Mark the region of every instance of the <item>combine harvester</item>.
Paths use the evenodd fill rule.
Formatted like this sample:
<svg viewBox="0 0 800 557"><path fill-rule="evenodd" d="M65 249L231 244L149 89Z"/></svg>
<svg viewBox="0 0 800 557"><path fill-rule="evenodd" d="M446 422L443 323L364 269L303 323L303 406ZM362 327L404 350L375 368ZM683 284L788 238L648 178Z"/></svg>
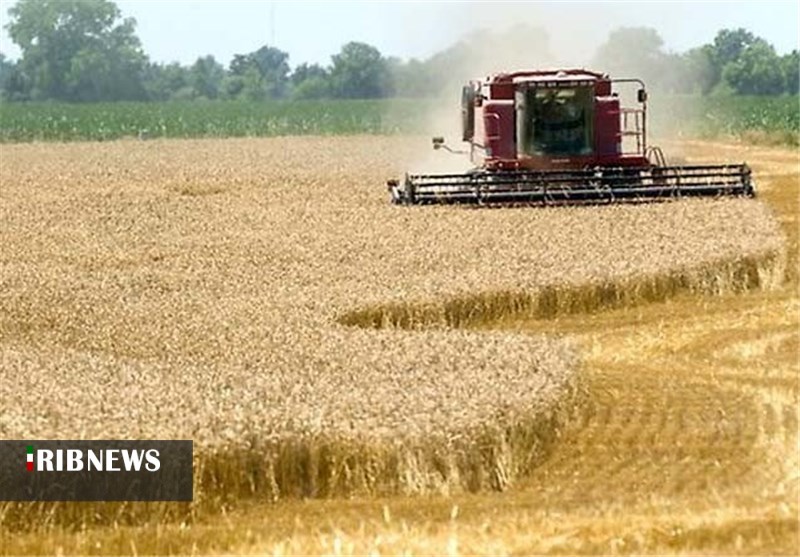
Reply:
<svg viewBox="0 0 800 557"><path fill-rule="evenodd" d="M388 185L394 204L518 204L555 205L650 201L699 196L754 196L750 167L744 164L668 166L661 149L647 145L647 93L640 79L612 79L607 75L584 70L560 70L556 71L527 71L495 75L483 81L473 81L462 88L462 140L469 143L469 151L455 151L446 146L443 138L433 138L433 148L468 155L475 168L463 174L406 174L404 181L390 180ZM636 107L623 107L615 84L636 89Z"/></svg>

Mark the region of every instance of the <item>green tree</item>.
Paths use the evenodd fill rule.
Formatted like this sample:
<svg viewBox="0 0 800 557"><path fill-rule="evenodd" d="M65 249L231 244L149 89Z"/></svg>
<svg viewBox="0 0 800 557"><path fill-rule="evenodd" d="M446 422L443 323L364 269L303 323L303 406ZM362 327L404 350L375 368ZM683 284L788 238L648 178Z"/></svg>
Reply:
<svg viewBox="0 0 800 557"><path fill-rule="evenodd" d="M704 47L711 64L711 75L712 87L720 83L725 66L730 63L738 59L744 50L755 41L756 37L750 32L742 28L733 30L729 29L720 30L714 38L713 43Z"/></svg>
<svg viewBox="0 0 800 557"><path fill-rule="evenodd" d="M787 93L797 95L800 91L800 53L797 49L781 57L781 63L784 75L784 79Z"/></svg>
<svg viewBox="0 0 800 557"><path fill-rule="evenodd" d="M690 93L699 93L706 94L710 92L716 83L715 73L709 49L705 47L700 47L691 49L680 56L680 64L682 68L681 76L683 88L681 92Z"/></svg>
<svg viewBox="0 0 800 557"><path fill-rule="evenodd" d="M291 74L290 79L292 85L296 86L305 81L311 79L320 78L327 79L329 76L329 72L321 66L317 64L311 64L303 63L298 65Z"/></svg>
<svg viewBox="0 0 800 557"><path fill-rule="evenodd" d="M251 53L235 55L230 65L230 73L235 79L229 80L226 86L229 94L235 93L234 96L243 95L252 100L256 100L260 98L282 98L287 95L289 83L289 74L288 53L276 48L268 46L264 46Z"/></svg>
<svg viewBox="0 0 800 557"><path fill-rule="evenodd" d="M146 90L148 99L156 101L163 101L185 96L191 96L192 87L189 84L189 70L185 67L176 62L164 65L153 63L147 65L144 74L143 82Z"/></svg>
<svg viewBox="0 0 800 557"><path fill-rule="evenodd" d="M651 86L660 87L667 87L669 83L669 75L665 72L667 61L667 55L662 51L663 41L655 29L643 27L627 27L617 29L611 32L606 42L599 47L594 58L593 65L597 71L608 72L614 77L629 77L642 79Z"/></svg>
<svg viewBox="0 0 800 557"><path fill-rule="evenodd" d="M377 98L392 95L391 75L386 61L375 47L359 42L350 42L343 46L340 52L332 57L331 81L334 95L341 98Z"/></svg>
<svg viewBox="0 0 800 557"><path fill-rule="evenodd" d="M298 84L293 90L292 97L299 100L318 99L328 98L332 97L332 90L330 80L319 77L312 77Z"/></svg>
<svg viewBox="0 0 800 557"><path fill-rule="evenodd" d="M782 93L785 89L785 78L780 59L771 45L762 39L756 38L739 53L737 57L726 64L723 68L722 76L725 83L731 87L737 94L773 95Z"/></svg>
<svg viewBox="0 0 800 557"><path fill-rule="evenodd" d="M189 71L190 78L189 79L195 96L210 99L215 99L219 97L223 90L223 81L225 77L225 70L223 66L217 62L211 54L207 56L198 58Z"/></svg>
<svg viewBox="0 0 800 557"><path fill-rule="evenodd" d="M266 80L256 66L249 66L241 77L242 86L240 95L247 100L254 101L260 101L269 98L268 87Z"/></svg>
<svg viewBox="0 0 800 557"><path fill-rule="evenodd" d="M12 100L13 96L12 87L13 89L13 81L17 72L16 64L6 59L4 54L0 52L0 100Z"/></svg>
<svg viewBox="0 0 800 557"><path fill-rule="evenodd" d="M135 22L132 18L121 19L121 13L115 4L108 0L20 0L8 10L10 20L6 27L11 38L21 49L20 69L29 81L32 97L68 100L115 100L144 98L146 93L142 85L142 77L146 64L146 58L142 52L140 43L135 34Z"/></svg>
<svg viewBox="0 0 800 557"><path fill-rule="evenodd" d="M237 69L236 73L230 72L223 82L223 89L226 97L230 99L243 99L251 101L260 101L269 98L267 82L255 65L246 65Z"/></svg>
<svg viewBox="0 0 800 557"><path fill-rule="evenodd" d="M251 54L251 58L255 64L264 80L267 88L267 94L272 98L281 98L286 94L290 69L288 62L289 57L288 53L276 48L268 46L264 46Z"/></svg>
<svg viewBox="0 0 800 557"><path fill-rule="evenodd" d="M733 30L725 29L719 31L710 47L710 52L712 61L717 68L722 69L725 65L738 59L744 50L754 42L756 38L752 33L742 28Z"/></svg>
<svg viewBox="0 0 800 557"><path fill-rule="evenodd" d="M6 61L0 69L0 99L10 101L25 101L30 100L30 94L31 88L30 81L27 77L21 70L18 63L13 63Z"/></svg>
<svg viewBox="0 0 800 557"><path fill-rule="evenodd" d="M244 85L244 81L242 76L232 74L228 70L222 84L222 95L228 99L237 99L241 97Z"/></svg>
<svg viewBox="0 0 800 557"><path fill-rule="evenodd" d="M329 71L317 64L310 64L303 63L296 67L290 76L290 80L292 84L292 97L296 99L317 99L330 97L332 94Z"/></svg>

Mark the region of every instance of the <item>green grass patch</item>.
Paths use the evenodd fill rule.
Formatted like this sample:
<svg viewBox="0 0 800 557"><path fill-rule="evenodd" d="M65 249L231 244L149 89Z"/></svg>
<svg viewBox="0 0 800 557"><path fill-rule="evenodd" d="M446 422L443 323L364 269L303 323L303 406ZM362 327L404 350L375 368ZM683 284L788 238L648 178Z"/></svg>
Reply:
<svg viewBox="0 0 800 557"><path fill-rule="evenodd" d="M769 97L741 96L719 97L677 96L660 97L654 93L648 110L652 131L661 136L681 135L707 139L734 138L762 144L800 145L800 96L779 96Z"/></svg>
<svg viewBox="0 0 800 557"><path fill-rule="evenodd" d="M235 137L256 137L290 135L324 135L429 133L429 115L436 110L440 114L448 100L391 99L387 100L336 100L251 102L207 101L75 104L61 103L0 103L0 142L106 140L128 137L154 138ZM759 143L800 145L800 98L796 96L764 97L729 97L663 96L653 92L649 108L650 130L660 137L678 135L705 138L736 138ZM459 113L457 98L451 102L455 117Z"/></svg>
<svg viewBox="0 0 800 557"><path fill-rule="evenodd" d="M258 137L292 135L325 135L414 133L423 127L426 111L431 104L426 101L396 100L327 100L323 101L248 102L198 101L153 103L133 102L82 104L54 103L3 103L0 107L0 142L109 140L127 137L155 138L236 137Z"/></svg>

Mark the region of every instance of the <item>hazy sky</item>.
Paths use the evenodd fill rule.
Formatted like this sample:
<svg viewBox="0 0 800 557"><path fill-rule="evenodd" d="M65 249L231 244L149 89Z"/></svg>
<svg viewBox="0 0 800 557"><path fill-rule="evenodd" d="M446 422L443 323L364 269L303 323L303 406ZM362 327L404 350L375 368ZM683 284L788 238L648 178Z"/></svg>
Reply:
<svg viewBox="0 0 800 557"><path fill-rule="evenodd" d="M316 62L325 65L344 43L354 39L374 45L385 55L424 58L448 46L469 31L481 27L505 28L521 21L544 27L549 32L551 48L564 62L584 63L613 28L621 26L650 26L657 29L665 41L666 49L678 52L711 41L719 29L744 27L772 43L781 54L799 48L800 1L794 0L779 1L705 2L492 2L293 2L257 0L116 0L124 16L132 16L138 21L137 33L147 54L155 61L191 63L200 55L212 54L226 65L235 53L250 52L265 44L272 44L288 52L293 66L302 62ZM0 33L0 52L17 59L19 52L3 29ZM17 0L0 0L0 25L8 23L7 10Z"/></svg>

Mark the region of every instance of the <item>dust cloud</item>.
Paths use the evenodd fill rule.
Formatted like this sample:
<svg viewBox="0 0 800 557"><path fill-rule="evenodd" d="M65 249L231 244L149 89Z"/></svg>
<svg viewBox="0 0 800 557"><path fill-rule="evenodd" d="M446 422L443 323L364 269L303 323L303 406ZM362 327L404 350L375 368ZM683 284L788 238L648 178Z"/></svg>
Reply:
<svg viewBox="0 0 800 557"><path fill-rule="evenodd" d="M461 140L460 104L461 86L472 80L481 80L492 74L522 70L582 68L612 73L612 77L648 77L619 69L626 66L625 60L615 60L612 66L599 64L594 59L600 45L608 39L609 30L632 25L659 28L655 13L647 24L631 20L630 5L609 3L589 5L581 2L559 3L454 3L449 5L449 11L442 12L442 32L458 37L451 47L433 55L429 62L435 62L440 76L445 77L445 85L434 103L420 103L420 110L426 111L420 146L403 165L411 172L460 172L472 167L469 157L431 148L430 136L443 136L451 149L466 150L470 147ZM659 124L666 121L679 130L689 122L670 122L670 95L658 89L657 83L648 82L649 99L648 104L649 145L657 145L662 138L672 138L676 133ZM623 84L617 87L624 105L635 106L635 93L639 86L627 87ZM685 110L694 113L689 105L695 102L692 95L680 99ZM673 143L672 153L666 153L668 159L682 158ZM409 40L419 40L413 33L408 33ZM413 28L414 22L408 21L409 28Z"/></svg>
<svg viewBox="0 0 800 557"><path fill-rule="evenodd" d="M409 172L462 172L474 166L467 155L458 155L442 150L432 150L430 136L444 136L447 145L456 150L469 150L469 145L461 141L460 87L472 80L481 80L492 74L522 70L589 67L591 55L598 44L595 37L580 30L592 28L591 18L577 16L581 12L568 5L563 8L572 13L569 25L559 23L540 5L533 4L483 3L462 3L451 5L451 11L443 25L460 31L460 39L451 47L434 55L431 60L441 71L445 84L435 103L420 107L427 112L419 149L404 163ZM569 38L566 49L563 45L565 33Z"/></svg>

